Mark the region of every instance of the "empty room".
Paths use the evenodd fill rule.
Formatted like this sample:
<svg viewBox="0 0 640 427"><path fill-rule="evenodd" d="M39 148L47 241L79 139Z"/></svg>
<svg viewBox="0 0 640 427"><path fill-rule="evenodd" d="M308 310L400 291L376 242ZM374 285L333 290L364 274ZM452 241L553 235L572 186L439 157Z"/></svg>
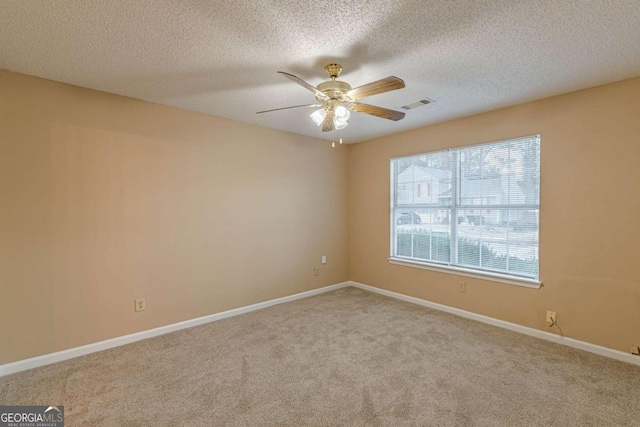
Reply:
<svg viewBox="0 0 640 427"><path fill-rule="evenodd" d="M262 1L148 0L80 1L0 0L0 426L639 426L640 420L640 4L637 0L447 1Z"/></svg>

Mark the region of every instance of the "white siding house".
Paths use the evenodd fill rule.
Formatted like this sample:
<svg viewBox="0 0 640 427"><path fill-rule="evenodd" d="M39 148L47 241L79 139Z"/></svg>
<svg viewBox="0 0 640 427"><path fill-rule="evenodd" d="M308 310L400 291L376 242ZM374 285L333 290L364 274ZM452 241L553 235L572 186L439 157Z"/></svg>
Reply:
<svg viewBox="0 0 640 427"><path fill-rule="evenodd" d="M397 205L414 204L439 205L440 196L450 188L451 172L445 170L414 165L411 165L404 170L400 172L397 177Z"/></svg>

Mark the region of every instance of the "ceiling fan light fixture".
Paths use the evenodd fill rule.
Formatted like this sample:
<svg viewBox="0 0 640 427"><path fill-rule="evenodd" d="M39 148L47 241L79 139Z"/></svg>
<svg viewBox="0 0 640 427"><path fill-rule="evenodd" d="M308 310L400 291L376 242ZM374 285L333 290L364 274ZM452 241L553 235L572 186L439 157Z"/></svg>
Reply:
<svg viewBox="0 0 640 427"><path fill-rule="evenodd" d="M325 109L323 108L322 108L317 110L310 114L311 119L312 119L317 126L321 125L325 118L327 113Z"/></svg>
<svg viewBox="0 0 640 427"><path fill-rule="evenodd" d="M346 122L349 118L350 116L350 112L347 108L342 105L337 105L339 106L336 106L334 111L335 113L335 117L337 120Z"/></svg>
<svg viewBox="0 0 640 427"><path fill-rule="evenodd" d="M349 123L345 120L343 121L336 118L334 118L334 126L336 130L344 129L348 124Z"/></svg>

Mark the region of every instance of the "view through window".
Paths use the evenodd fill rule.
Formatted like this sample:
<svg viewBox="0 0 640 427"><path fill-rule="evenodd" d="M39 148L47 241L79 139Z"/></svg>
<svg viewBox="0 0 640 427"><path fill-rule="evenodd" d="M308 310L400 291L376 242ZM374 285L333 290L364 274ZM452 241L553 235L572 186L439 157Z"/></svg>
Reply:
<svg viewBox="0 0 640 427"><path fill-rule="evenodd" d="M412 261L497 273L510 276L538 279L540 172L540 137L536 135L511 140L417 155L391 160L392 198L392 257Z"/></svg>

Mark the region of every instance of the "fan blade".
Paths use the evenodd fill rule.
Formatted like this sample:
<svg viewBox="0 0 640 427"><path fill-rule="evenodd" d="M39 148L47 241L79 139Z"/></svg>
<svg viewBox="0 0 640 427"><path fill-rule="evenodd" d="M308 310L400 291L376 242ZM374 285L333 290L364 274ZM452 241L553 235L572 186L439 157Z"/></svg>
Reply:
<svg viewBox="0 0 640 427"><path fill-rule="evenodd" d="M334 122L334 114L333 110L328 110L325 118L322 124L322 131L325 132L333 131L335 129Z"/></svg>
<svg viewBox="0 0 640 427"><path fill-rule="evenodd" d="M324 100L328 99L329 97L325 94L310 84L295 76L291 74L281 71L277 72L281 74L302 86L314 93L316 96Z"/></svg>
<svg viewBox="0 0 640 427"><path fill-rule="evenodd" d="M372 115L378 117L396 121L400 120L405 117L405 113L385 108L362 103L353 103L350 108L354 111L361 113Z"/></svg>
<svg viewBox="0 0 640 427"><path fill-rule="evenodd" d="M298 108L305 107L322 107L322 105L320 104L304 104L306 105L301 105L286 107L268 110L262 111L257 112L256 114L260 114L270 112L288 109Z"/></svg>
<svg viewBox="0 0 640 427"><path fill-rule="evenodd" d="M347 92L346 94L350 99L356 100L382 93L403 88L405 87L404 81L394 76L391 76L386 78L363 85L355 88Z"/></svg>

